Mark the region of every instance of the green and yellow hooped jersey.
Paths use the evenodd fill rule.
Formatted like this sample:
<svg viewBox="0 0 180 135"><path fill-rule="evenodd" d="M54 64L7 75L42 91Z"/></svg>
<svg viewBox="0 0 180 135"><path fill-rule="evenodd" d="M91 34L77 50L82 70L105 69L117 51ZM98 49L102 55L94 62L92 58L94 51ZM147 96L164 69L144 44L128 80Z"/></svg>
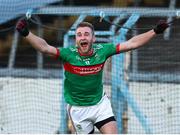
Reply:
<svg viewBox="0 0 180 135"><path fill-rule="evenodd" d="M103 91L102 76L104 64L108 57L109 57L115 54L119 53L119 45L115 46L113 44L109 44L105 43L107 44L93 44L93 51L91 55L86 56L80 55L76 46L72 46L68 48L59 48L57 49L58 55L57 53L58 59L63 60L63 63L65 71L64 90L64 94L65 100L68 104L78 106L88 106L97 104L101 99L103 94Z"/></svg>

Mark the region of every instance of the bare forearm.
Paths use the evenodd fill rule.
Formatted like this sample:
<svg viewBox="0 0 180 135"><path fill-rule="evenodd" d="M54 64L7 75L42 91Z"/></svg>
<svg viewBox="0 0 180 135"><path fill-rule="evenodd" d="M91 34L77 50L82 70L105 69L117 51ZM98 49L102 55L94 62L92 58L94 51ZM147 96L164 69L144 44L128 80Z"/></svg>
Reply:
<svg viewBox="0 0 180 135"><path fill-rule="evenodd" d="M49 55L47 56L51 56L53 57L57 55L57 49L54 47L50 45L43 39L37 36L30 32L28 35L28 36L25 37L29 42L32 46L33 47L37 50L44 54Z"/></svg>
<svg viewBox="0 0 180 135"><path fill-rule="evenodd" d="M47 51L48 45L45 40L35 35L30 32L28 36L25 37L32 46L32 47L41 52L44 53Z"/></svg>
<svg viewBox="0 0 180 135"><path fill-rule="evenodd" d="M135 36L127 41L122 43L121 44L119 47L120 52L124 52L132 50L140 47L144 45L153 38L156 34L154 31L155 30L151 30L147 32L139 35Z"/></svg>
<svg viewBox="0 0 180 135"><path fill-rule="evenodd" d="M129 40L131 48L132 49L134 49L140 47L144 45L153 38L156 34L154 31L155 30L151 30L147 32L139 35L135 36Z"/></svg>

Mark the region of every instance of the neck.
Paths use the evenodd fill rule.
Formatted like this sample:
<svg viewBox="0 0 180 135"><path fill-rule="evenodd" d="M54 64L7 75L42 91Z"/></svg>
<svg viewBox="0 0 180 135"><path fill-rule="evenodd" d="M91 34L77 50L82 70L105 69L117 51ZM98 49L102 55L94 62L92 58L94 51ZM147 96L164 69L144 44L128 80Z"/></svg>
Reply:
<svg viewBox="0 0 180 135"><path fill-rule="evenodd" d="M92 47L90 51L89 49L89 51L85 53L84 53L80 51L82 50L78 49L78 53L82 56L91 56L93 53L93 49Z"/></svg>

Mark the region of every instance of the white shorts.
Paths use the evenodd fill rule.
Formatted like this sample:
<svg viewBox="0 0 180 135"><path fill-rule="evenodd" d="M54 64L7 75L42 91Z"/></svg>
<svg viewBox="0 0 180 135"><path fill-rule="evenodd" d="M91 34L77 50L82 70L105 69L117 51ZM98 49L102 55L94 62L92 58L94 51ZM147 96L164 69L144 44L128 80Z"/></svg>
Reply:
<svg viewBox="0 0 180 135"><path fill-rule="evenodd" d="M67 107L69 118L71 119L74 129L75 129L77 134L85 134L92 133L94 130L94 126L96 126L98 128L102 127L105 124L111 121L115 121L114 115L112 109L111 104L107 96L105 95L104 95L101 100L97 105L89 106L74 106L68 105Z"/></svg>

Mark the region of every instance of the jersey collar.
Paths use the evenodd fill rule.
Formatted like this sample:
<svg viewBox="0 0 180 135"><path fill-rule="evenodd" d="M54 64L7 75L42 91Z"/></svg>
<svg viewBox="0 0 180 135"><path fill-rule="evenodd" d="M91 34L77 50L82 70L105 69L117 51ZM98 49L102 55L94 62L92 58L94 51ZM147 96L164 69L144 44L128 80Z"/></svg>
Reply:
<svg viewBox="0 0 180 135"><path fill-rule="evenodd" d="M94 51L93 47L89 52L88 54L82 54L79 49L80 48L77 48L78 50L79 55L82 56L92 56L94 52Z"/></svg>

